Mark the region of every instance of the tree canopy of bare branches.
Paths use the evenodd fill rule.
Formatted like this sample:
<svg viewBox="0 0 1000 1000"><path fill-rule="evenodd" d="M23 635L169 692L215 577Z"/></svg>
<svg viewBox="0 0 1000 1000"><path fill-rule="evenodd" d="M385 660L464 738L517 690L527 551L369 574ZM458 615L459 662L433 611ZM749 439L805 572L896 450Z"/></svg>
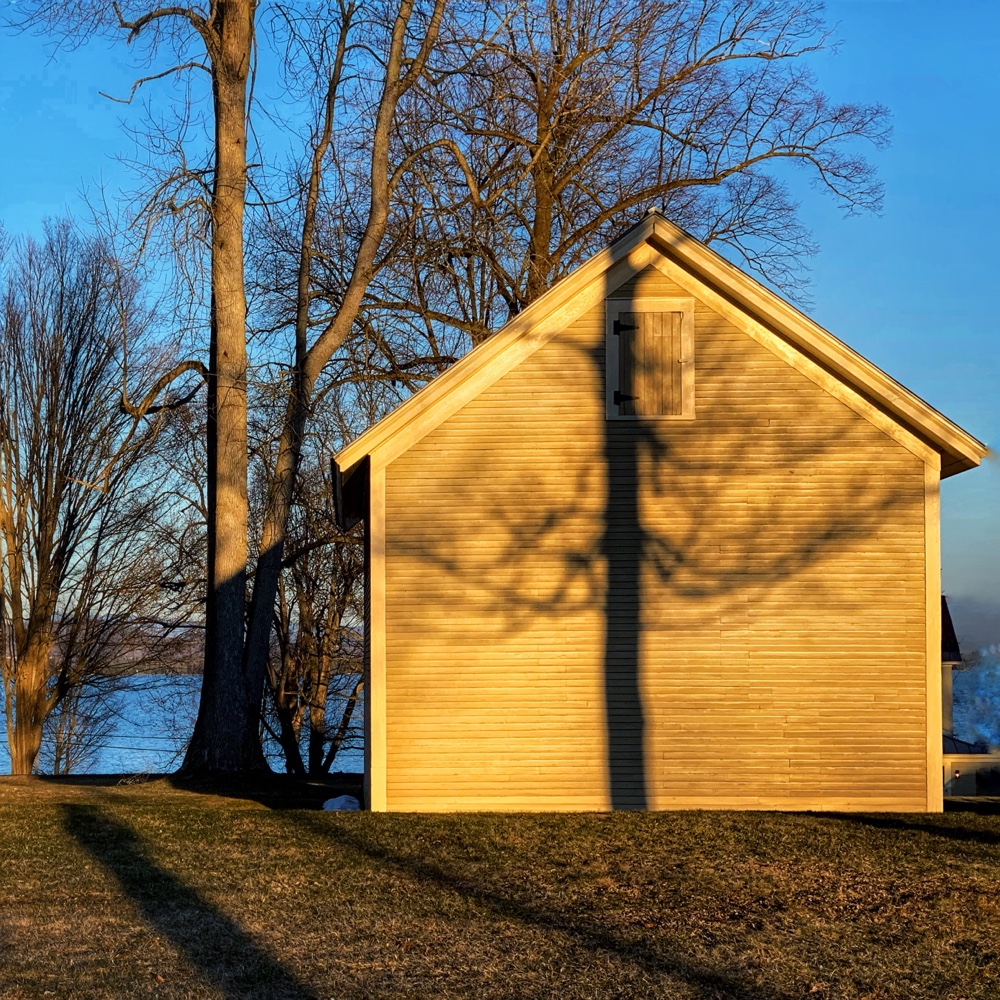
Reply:
<svg viewBox="0 0 1000 1000"><path fill-rule="evenodd" d="M702 240L730 250L751 269L778 286L794 287L812 246L784 180L797 167L849 212L878 209L882 188L863 152L888 140L887 111L878 105L836 104L823 93L809 69L808 55L831 44L819 3L803 0L641 0L493 0L449 22L430 81L406 102L420 128L403 140L420 165L409 175L395 217L400 254L384 275L382 308L414 316L417 325L435 318L479 341L654 205Z"/></svg>
<svg viewBox="0 0 1000 1000"><path fill-rule="evenodd" d="M50 225L41 241L19 241L5 254L0 321L0 663L8 742L13 773L28 774L35 765L46 717L87 680L123 668L136 633L142 630L138 616L158 601L159 566L144 543L156 506L154 475L148 463L156 429L155 421L129 416L122 408L126 337L136 354L131 387L142 389L141 376L150 364L160 366L165 358L141 353L147 319L135 283L117 280L118 270L102 243L82 238L68 222Z"/></svg>
<svg viewBox="0 0 1000 1000"><path fill-rule="evenodd" d="M191 119L182 115L174 134L155 138L184 161L143 203L149 220L200 212L206 223L209 260L207 472L208 570L204 683L200 711L185 766L188 770L231 771L264 766L258 724L272 623L290 509L313 392L324 367L351 332L364 295L377 267L394 191L407 164L394 161L398 103L422 80L440 26L445 0L366 5L338 2L305 11L276 5L267 26L283 32L322 96L308 139L303 186L296 193L300 210L292 356L281 365L286 401L269 471L255 568L249 573L248 441L247 432L248 338L244 224L248 200L249 147L254 108L251 84L258 57L258 4L252 0L211 0L206 5L156 6L68 2L26 5L22 26L48 29L73 44L88 30L115 33L153 60L167 56L168 64L141 75L133 92L158 79L205 71L211 83L211 136L208 168L192 170L183 143ZM342 292L335 307L318 322L311 312L312 265L320 195L329 165L337 108L346 87L353 95L355 154L365 162L366 187ZM312 59L306 46L319 40L329 59Z"/></svg>

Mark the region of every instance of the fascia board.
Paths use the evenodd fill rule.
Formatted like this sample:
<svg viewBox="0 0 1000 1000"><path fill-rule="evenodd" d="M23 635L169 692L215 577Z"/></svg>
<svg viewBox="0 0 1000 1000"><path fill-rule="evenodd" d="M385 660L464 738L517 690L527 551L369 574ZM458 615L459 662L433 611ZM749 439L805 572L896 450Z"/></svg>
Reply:
<svg viewBox="0 0 1000 1000"><path fill-rule="evenodd" d="M345 476L368 454L374 467L385 466L549 341L584 312L603 301L606 295L649 265L657 253L648 242L655 220L650 216L571 273L476 348L344 448L334 458Z"/></svg>
<svg viewBox="0 0 1000 1000"><path fill-rule="evenodd" d="M651 242L663 253L692 271L695 276L753 314L780 335L852 386L943 453L941 476L945 477L978 466L988 450L985 445L830 333L718 254L661 216L656 216Z"/></svg>

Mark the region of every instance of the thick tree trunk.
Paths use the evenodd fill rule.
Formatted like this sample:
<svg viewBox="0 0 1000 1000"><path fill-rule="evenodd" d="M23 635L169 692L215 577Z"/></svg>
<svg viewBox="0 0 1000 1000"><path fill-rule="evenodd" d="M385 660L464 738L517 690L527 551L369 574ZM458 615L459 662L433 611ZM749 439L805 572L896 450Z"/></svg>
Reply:
<svg viewBox="0 0 1000 1000"><path fill-rule="evenodd" d="M247 487L246 310L243 229L247 166L246 100L254 32L255 3L251 0L218 2L207 42L212 63L216 158L212 202L211 278L212 282L210 364L208 395L208 580L204 677L198 717L184 765L185 772L235 771L266 767L259 740L259 689L246 686L243 669L247 558Z"/></svg>
<svg viewBox="0 0 1000 1000"><path fill-rule="evenodd" d="M549 146L551 139L551 126L548 100L540 93L537 125L538 147L532 150L535 160L532 169L532 176L535 192L535 210L530 233L528 252L528 272L523 305L529 305L547 291L550 286L553 258L551 245L556 201L555 194L555 181Z"/></svg>
<svg viewBox="0 0 1000 1000"><path fill-rule="evenodd" d="M48 707L46 702L49 652L51 647L42 643L33 643L19 659L17 675L14 682L14 726L8 728L10 739L9 751L12 775L30 775L35 767L41 743L44 723Z"/></svg>
<svg viewBox="0 0 1000 1000"><path fill-rule="evenodd" d="M279 724L278 738L285 758L285 773L305 776L306 770L299 747L301 728L301 719L298 715L297 701L293 698L289 698L282 692L278 692L275 701L275 709Z"/></svg>
<svg viewBox="0 0 1000 1000"><path fill-rule="evenodd" d="M248 692L255 691L263 698L266 677L266 667L272 624L272 616L277 593L294 485L301 457L301 448L308 412L308 400L312 390L312 380L304 376L300 370L295 374L292 395L279 445L279 451L262 536L260 556L257 561L244 662L244 675Z"/></svg>

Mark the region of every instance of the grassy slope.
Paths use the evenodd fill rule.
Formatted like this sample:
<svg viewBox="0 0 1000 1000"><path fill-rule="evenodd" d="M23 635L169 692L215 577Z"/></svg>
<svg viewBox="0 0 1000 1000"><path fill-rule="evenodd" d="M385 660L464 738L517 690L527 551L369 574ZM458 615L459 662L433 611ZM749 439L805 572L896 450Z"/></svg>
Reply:
<svg viewBox="0 0 1000 1000"><path fill-rule="evenodd" d="M341 814L268 809L251 800L200 795L159 782L127 788L73 787L7 779L0 788L0 997L307 997L743 997L770 1000L797 997L1000 997L999 816L966 812L932 816L833 816L755 813L463 816Z"/></svg>

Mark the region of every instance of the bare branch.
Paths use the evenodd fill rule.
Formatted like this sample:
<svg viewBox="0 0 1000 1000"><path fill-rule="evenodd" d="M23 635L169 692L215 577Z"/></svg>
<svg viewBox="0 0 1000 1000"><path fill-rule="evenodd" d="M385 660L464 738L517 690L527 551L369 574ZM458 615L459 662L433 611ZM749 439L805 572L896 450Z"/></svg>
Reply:
<svg viewBox="0 0 1000 1000"><path fill-rule="evenodd" d="M152 10L129 22L123 17L119 3L115 2L111 5L118 19L118 26L122 29L128 31L127 43L134 41L140 34L144 28L158 20L166 18L178 18L189 21L203 38L208 29L208 23L192 7L174 6L163 7Z"/></svg>
<svg viewBox="0 0 1000 1000"><path fill-rule="evenodd" d="M180 407L193 399L200 386L191 391L181 399L166 404L154 405L156 399L168 385L188 372L197 372L203 380L207 380L209 372L205 365L200 360L187 360L178 364L168 372L158 378L140 401L136 403L129 402L126 386L121 389L121 410L137 419L141 419L149 414Z"/></svg>
<svg viewBox="0 0 1000 1000"><path fill-rule="evenodd" d="M117 103L130 104L139 88L148 82L154 81L192 68L200 69L206 72L210 72L209 68L203 63L196 61L190 61L153 74L141 77L134 81L127 98L118 98L99 90L100 95Z"/></svg>

